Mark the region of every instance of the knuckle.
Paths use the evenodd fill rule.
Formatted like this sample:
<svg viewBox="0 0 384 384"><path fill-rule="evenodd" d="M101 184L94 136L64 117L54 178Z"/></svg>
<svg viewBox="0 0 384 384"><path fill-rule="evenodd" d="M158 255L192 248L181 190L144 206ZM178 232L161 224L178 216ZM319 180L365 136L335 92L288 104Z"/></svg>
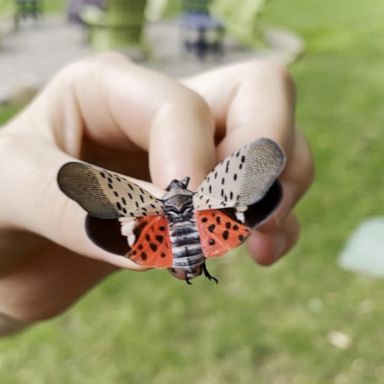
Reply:
<svg viewBox="0 0 384 384"><path fill-rule="evenodd" d="M255 60L244 65L247 66L246 67L244 72L248 78L250 76L257 80L269 83L272 81L276 83L284 90L290 100L294 101L295 97L295 87L293 79L286 67L282 64L273 61L265 60Z"/></svg>
<svg viewBox="0 0 384 384"><path fill-rule="evenodd" d="M193 91L185 87L181 86L180 90L183 94L183 95L180 99L180 96L176 92L173 98L173 103L177 106L180 102L184 102L183 98L184 100L188 102L188 106L199 113L204 115L208 115L210 114L210 110L208 105L204 99L199 95Z"/></svg>
<svg viewBox="0 0 384 384"><path fill-rule="evenodd" d="M114 51L105 51L107 52L100 53L93 56L88 59L90 61L105 63L113 63L111 64L120 63L130 63L131 61L127 56L120 52Z"/></svg>
<svg viewBox="0 0 384 384"><path fill-rule="evenodd" d="M182 112L185 118L191 118L194 120L200 120L203 122L202 126L206 129L207 126L213 128L213 116L207 103L204 99L194 92L182 86L175 92L169 96L168 100L161 104L157 112L157 117L167 119L171 116L178 116ZM208 122L209 124L203 124Z"/></svg>
<svg viewBox="0 0 384 384"><path fill-rule="evenodd" d="M206 101L201 97L192 91L189 96L190 98L191 107L201 116L208 118L211 116L211 112L209 107Z"/></svg>
<svg viewBox="0 0 384 384"><path fill-rule="evenodd" d="M54 81L71 85L78 80L87 76L91 75L93 76L105 70L107 66L114 66L127 64L132 62L126 56L121 53L115 52L105 52L90 57L79 60L69 64L59 71L57 75L54 77Z"/></svg>
<svg viewBox="0 0 384 384"><path fill-rule="evenodd" d="M81 60L72 63L66 66L59 71L53 79L52 83L61 87L64 86L71 85L86 74L87 74L90 68L89 62L86 60Z"/></svg>

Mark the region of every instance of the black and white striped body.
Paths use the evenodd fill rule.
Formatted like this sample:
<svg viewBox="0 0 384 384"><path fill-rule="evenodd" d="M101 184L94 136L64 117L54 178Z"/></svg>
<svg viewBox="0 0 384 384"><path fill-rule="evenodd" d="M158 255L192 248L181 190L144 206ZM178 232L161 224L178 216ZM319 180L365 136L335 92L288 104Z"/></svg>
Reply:
<svg viewBox="0 0 384 384"><path fill-rule="evenodd" d="M200 243L200 239L195 220L193 215L184 215L181 212L179 220L175 220L167 216L169 224L170 239L172 244L173 262L172 268L176 270L181 269L185 273L187 277L192 278L201 274L201 267L205 260Z"/></svg>
<svg viewBox="0 0 384 384"><path fill-rule="evenodd" d="M173 261L173 266L169 269L171 273L188 281L188 280L200 275L205 268L205 257L202 250L200 242L200 238L194 214L194 210L192 197L194 193L187 189L188 178L181 181L174 180L169 186L166 193L162 199L164 206L164 212L169 224L170 241L172 245Z"/></svg>

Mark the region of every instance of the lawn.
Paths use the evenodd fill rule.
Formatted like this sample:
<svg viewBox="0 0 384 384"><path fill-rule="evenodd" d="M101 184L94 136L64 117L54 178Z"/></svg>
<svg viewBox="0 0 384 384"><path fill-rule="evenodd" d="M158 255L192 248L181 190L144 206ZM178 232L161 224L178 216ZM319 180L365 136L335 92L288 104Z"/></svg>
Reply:
<svg viewBox="0 0 384 384"><path fill-rule="evenodd" d="M382 127L384 120L384 51L382 45L384 38L384 3L380 0L359 1L355 0L271 0L263 16L263 24L286 27L297 32L306 40L306 54L290 68L298 88L297 122L309 138L317 163L317 178L314 186L298 208L302 224L301 240L295 250L276 266L265 268L254 265L243 249L210 263L210 271L222 280L218 286L199 278L190 286L171 278L167 273L155 271L144 273L120 272L96 288L63 316L0 342L0 383L5 384L77 383L107 384L139 383L172 384L270 384L372 384L384 382L384 281L341 270L337 264L337 256L350 233L364 218L382 213L384 208L384 144ZM342 332L350 342L338 347L330 341L331 332Z"/></svg>

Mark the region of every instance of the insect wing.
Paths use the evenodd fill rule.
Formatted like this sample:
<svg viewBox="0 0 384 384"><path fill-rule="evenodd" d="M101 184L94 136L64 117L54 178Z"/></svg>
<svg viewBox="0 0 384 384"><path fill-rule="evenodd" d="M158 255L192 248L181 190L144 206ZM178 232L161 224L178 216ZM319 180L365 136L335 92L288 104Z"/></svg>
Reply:
<svg viewBox="0 0 384 384"><path fill-rule="evenodd" d="M162 203L149 193L122 175L86 163L76 162L70 162L63 165L59 171L58 176L58 184L61 190L69 197L75 201L82 207L92 216L104 219L114 219L125 216L138 217L150 215L158 215L163 213Z"/></svg>
<svg viewBox="0 0 384 384"><path fill-rule="evenodd" d="M161 216L149 216L138 219L135 230L135 232L137 239L127 256L131 260L142 266L157 268L167 268L171 267L173 262L172 249L169 234L167 221L165 217Z"/></svg>
<svg viewBox="0 0 384 384"><path fill-rule="evenodd" d="M248 227L234 220L220 210L204 210L202 211L196 211L195 215L199 233L202 250L205 257L216 257L221 256L242 244L246 240L249 235L250 231Z"/></svg>
<svg viewBox="0 0 384 384"><path fill-rule="evenodd" d="M225 159L210 172L198 189L193 198L194 208L200 210L208 209L231 208L241 208L245 210L247 206L251 205L260 200L264 196L283 169L286 161L284 153L277 143L267 138L262 138L242 147L237 151Z"/></svg>

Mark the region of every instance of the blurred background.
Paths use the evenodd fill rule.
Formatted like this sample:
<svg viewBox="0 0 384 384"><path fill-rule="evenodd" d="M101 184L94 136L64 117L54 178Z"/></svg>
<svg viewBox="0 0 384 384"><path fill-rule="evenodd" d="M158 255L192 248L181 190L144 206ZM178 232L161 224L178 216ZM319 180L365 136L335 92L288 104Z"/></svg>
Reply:
<svg viewBox="0 0 384 384"><path fill-rule="evenodd" d="M267 58L288 64L297 86L297 122L311 143L317 166L317 178L311 190L297 208L302 224L301 238L297 247L275 266L266 268L255 265L248 256L245 247L209 264L210 272L221 279L218 287L205 279L195 279L191 287L158 270L145 273L119 272L97 287L62 316L0 341L0 380L1 384L82 383L182 383L211 384L250 383L294 384L322 383L384 383L384 283L379 273L353 271L340 267L340 257L355 229L368 219L382 215L384 206L383 137L384 101L384 3L379 0L289 0L188 2L175 0L131 1L56 1L30 2L0 0L0 123L4 122L17 112L50 76L67 62L100 50L113 48L125 51L143 64L175 76L191 73L224 63L255 57ZM369 245L377 240L368 238L359 261L384 258L384 247L373 253ZM132 11L123 11L129 2Z"/></svg>

